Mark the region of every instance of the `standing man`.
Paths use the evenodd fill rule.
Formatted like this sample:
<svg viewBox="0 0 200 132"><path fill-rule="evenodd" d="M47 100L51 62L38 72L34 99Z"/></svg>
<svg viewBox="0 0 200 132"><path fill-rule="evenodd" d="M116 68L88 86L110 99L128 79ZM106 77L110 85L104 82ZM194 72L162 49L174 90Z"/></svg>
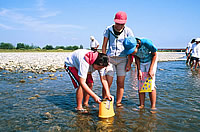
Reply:
<svg viewBox="0 0 200 132"><path fill-rule="evenodd" d="M93 37L95 36L90 36L90 40L91 40L90 44L91 50L96 51L97 51L98 46L99 48L99 45L98 41Z"/></svg>
<svg viewBox="0 0 200 132"><path fill-rule="evenodd" d="M190 62L191 56L190 51L192 47L192 45L195 43L195 39L192 39L191 42L189 42L186 48L186 51L185 51L187 59L186 62L187 65L188 63L191 64L191 60Z"/></svg>
<svg viewBox="0 0 200 132"><path fill-rule="evenodd" d="M197 70L197 67L199 63L200 57L200 43L199 45L200 41L200 38L196 38L195 41L195 42L192 46L191 51L190 49L191 57L191 61L192 61L191 65L191 69L192 71L194 64L195 66L195 70Z"/></svg>

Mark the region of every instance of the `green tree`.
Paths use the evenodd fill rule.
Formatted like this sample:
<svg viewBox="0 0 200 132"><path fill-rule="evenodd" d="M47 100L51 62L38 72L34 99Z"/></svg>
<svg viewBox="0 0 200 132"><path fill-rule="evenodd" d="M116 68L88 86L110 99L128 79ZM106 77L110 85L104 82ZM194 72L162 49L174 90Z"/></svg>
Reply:
<svg viewBox="0 0 200 132"><path fill-rule="evenodd" d="M72 46L66 46L66 48L64 49L69 50L73 50Z"/></svg>
<svg viewBox="0 0 200 132"><path fill-rule="evenodd" d="M80 49L83 49L83 45L80 45Z"/></svg>
<svg viewBox="0 0 200 132"><path fill-rule="evenodd" d="M80 48L78 46L74 46L73 45L72 50L76 50Z"/></svg>
<svg viewBox="0 0 200 132"><path fill-rule="evenodd" d="M63 46L56 46L55 49L65 49L65 47Z"/></svg>
<svg viewBox="0 0 200 132"><path fill-rule="evenodd" d="M66 48L64 49L69 50L76 50L80 48L77 46L66 46Z"/></svg>
<svg viewBox="0 0 200 132"><path fill-rule="evenodd" d="M25 44L23 43L17 43L17 45L16 49L25 49Z"/></svg>
<svg viewBox="0 0 200 132"><path fill-rule="evenodd" d="M32 44L31 45L29 48L30 49L42 49L38 46L36 46Z"/></svg>
<svg viewBox="0 0 200 132"><path fill-rule="evenodd" d="M0 43L0 49L14 49L16 47L14 46L10 43L2 43L4 42Z"/></svg>
<svg viewBox="0 0 200 132"><path fill-rule="evenodd" d="M50 50L54 49L52 45L45 45L47 46L43 47L43 49Z"/></svg>
<svg viewBox="0 0 200 132"><path fill-rule="evenodd" d="M25 44L24 47L24 49L31 49L29 45Z"/></svg>

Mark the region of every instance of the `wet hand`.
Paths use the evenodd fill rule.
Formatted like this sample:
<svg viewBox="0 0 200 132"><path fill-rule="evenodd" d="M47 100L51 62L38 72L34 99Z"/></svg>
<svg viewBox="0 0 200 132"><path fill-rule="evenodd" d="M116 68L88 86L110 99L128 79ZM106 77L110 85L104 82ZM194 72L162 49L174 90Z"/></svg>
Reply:
<svg viewBox="0 0 200 132"><path fill-rule="evenodd" d="M100 97L96 96L94 99L95 102L100 104L102 99Z"/></svg>
<svg viewBox="0 0 200 132"><path fill-rule="evenodd" d="M110 95L107 96L108 100L113 100L114 98L114 96Z"/></svg>

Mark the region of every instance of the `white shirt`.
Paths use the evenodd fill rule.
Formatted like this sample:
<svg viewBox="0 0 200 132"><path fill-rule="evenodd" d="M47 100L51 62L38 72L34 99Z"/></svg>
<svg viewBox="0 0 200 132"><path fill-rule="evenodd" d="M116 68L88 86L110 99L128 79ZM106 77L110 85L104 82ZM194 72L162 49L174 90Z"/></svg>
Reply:
<svg viewBox="0 0 200 132"><path fill-rule="evenodd" d="M67 66L74 67L78 70L78 75L82 78L86 79L87 77L88 72L94 72L95 70L92 65L89 65L86 61L84 57L85 57L85 53L86 55L87 53L92 51L91 50L81 49L79 49L73 52L68 56L67 57L65 61L65 65Z"/></svg>
<svg viewBox="0 0 200 132"><path fill-rule="evenodd" d="M190 42L189 42L187 46L187 48L188 48L186 52L189 53L191 49L193 44Z"/></svg>
<svg viewBox="0 0 200 132"><path fill-rule="evenodd" d="M195 43L193 44L191 50L192 48L192 57L200 58L200 43L198 44Z"/></svg>
<svg viewBox="0 0 200 132"><path fill-rule="evenodd" d="M128 56L124 53L124 49L123 42L126 37L132 36L134 37L133 33L131 29L129 27L125 26L124 29L120 35L115 35L113 30L113 26L115 25L111 25L107 27L104 32L104 37L108 38L109 40L108 39L109 43L107 53L107 55L113 57L111 56L116 56L125 57Z"/></svg>
<svg viewBox="0 0 200 132"><path fill-rule="evenodd" d="M95 38L94 40L90 42L90 47L93 48L97 48L98 45L99 47L99 44L97 40Z"/></svg>

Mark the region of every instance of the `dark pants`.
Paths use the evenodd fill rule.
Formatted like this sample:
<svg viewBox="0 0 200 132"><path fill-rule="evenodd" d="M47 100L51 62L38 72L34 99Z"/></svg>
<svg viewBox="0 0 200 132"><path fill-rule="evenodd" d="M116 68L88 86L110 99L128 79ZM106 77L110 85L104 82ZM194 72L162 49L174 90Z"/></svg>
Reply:
<svg viewBox="0 0 200 132"><path fill-rule="evenodd" d="M97 48L91 48L91 50L96 51L97 51Z"/></svg>

